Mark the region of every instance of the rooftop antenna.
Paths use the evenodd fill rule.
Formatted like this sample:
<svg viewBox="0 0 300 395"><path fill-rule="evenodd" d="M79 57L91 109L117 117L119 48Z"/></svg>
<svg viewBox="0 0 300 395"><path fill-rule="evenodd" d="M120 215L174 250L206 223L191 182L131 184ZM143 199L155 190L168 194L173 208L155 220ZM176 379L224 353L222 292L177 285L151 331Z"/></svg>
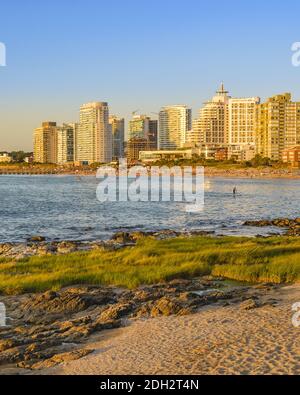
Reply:
<svg viewBox="0 0 300 395"><path fill-rule="evenodd" d="M220 88L217 92L217 94L221 95L228 94L229 92L225 90L224 86L224 82L221 82L221 84Z"/></svg>

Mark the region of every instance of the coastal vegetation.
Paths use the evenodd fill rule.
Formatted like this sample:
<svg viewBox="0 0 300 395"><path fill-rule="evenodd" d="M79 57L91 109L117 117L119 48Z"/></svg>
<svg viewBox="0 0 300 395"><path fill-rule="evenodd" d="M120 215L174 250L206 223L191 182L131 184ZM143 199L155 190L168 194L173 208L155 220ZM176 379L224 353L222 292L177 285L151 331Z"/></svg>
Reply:
<svg viewBox="0 0 300 395"><path fill-rule="evenodd" d="M192 167L201 166L205 167L206 176L215 176L257 177L299 177L299 169L292 167L285 163L271 161L267 158L263 158L259 156L255 157L252 161L242 162L238 162L234 160L218 161L205 159L198 156L190 159L160 160L150 165L160 167L165 166L170 167L178 166L183 167L188 166ZM12 162L10 163L0 163L0 175L4 174L9 175L17 174L34 175L95 175L97 168L101 166L101 163L96 163L89 165L82 166L77 164L62 165L18 162ZM110 165L117 168L118 164L114 162ZM132 165L137 164L132 162Z"/></svg>
<svg viewBox="0 0 300 395"><path fill-rule="evenodd" d="M65 255L37 256L18 260L7 258L0 261L0 293L5 294L20 294L30 292L40 292L48 290L58 290L65 286L82 284L111 285L133 289L144 284L148 285L175 279L193 278L199 276L210 275L254 283L262 282L283 283L300 282L300 239L296 237L279 237L261 238L192 236L194 237L181 237L165 240L157 240L150 237L145 237L138 241L136 246L123 248L116 251L98 249L86 252L78 252Z"/></svg>
<svg viewBox="0 0 300 395"><path fill-rule="evenodd" d="M289 168L288 164L277 161L272 161L271 159L256 155L252 160L248 161L238 161L233 158L228 160L223 160L221 161L213 159L207 159L202 156L195 155L190 159L176 159L172 160L166 159L160 160L154 163L154 165L159 166L201 166L210 167L227 170L241 169L248 168L263 168L284 169Z"/></svg>

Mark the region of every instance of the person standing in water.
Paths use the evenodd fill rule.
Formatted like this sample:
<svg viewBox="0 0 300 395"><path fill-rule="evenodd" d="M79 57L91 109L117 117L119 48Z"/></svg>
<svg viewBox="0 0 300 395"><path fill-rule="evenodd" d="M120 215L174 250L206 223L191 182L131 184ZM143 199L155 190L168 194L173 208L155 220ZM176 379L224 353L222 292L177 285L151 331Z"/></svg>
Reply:
<svg viewBox="0 0 300 395"><path fill-rule="evenodd" d="M237 192L237 188L235 187L234 186L233 192L233 196L236 197Z"/></svg>

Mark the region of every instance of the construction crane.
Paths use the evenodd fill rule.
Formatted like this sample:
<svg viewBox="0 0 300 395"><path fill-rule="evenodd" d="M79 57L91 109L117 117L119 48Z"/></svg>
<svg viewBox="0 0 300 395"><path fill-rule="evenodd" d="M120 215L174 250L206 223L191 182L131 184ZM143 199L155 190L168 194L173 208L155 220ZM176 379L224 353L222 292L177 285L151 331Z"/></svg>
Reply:
<svg viewBox="0 0 300 395"><path fill-rule="evenodd" d="M136 110L132 112L132 116L135 116L139 110L138 108L137 110Z"/></svg>

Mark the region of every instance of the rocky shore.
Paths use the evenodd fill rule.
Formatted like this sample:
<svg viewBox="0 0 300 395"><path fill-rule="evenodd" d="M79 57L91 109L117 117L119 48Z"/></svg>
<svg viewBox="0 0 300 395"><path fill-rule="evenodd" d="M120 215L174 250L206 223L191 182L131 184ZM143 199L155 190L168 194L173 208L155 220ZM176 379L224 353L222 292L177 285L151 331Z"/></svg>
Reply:
<svg viewBox="0 0 300 395"><path fill-rule="evenodd" d="M122 289L111 286L88 286L76 285L56 291L48 291L44 293L32 293L16 296L0 296L0 302L5 304L7 311L7 326L0 328L0 374L30 374L93 355L94 351L93 344L111 330L129 326L133 323L165 317L177 317L194 316L207 307L220 309L229 308L240 311L250 311L264 307L272 309L277 305L277 294L281 289L281 285L264 284L256 286L229 283L221 278L206 277L187 280L179 279L151 286L142 286L134 290ZM78 251L86 251L96 249L116 251L127 246L134 246L140 238L151 237L159 240L168 238L214 235L209 232L186 232L182 233L169 230L157 232L117 232L111 240L95 242L47 241L43 236L33 236L25 243L7 243L0 245L0 258L17 260L32 256L62 255ZM248 221L243 225L256 227L273 226L285 228L287 236L300 236L300 218L292 219L284 218L272 220Z"/></svg>
<svg viewBox="0 0 300 395"><path fill-rule="evenodd" d="M33 236L24 243L4 243L0 244L0 258L5 258L18 260L34 256L39 256L62 255L80 251L103 250L114 251L129 246L134 246L139 239L146 237L151 237L159 240L178 237L207 236L215 236L215 231L193 231L179 232L171 230L163 230L156 232L144 232L140 231L128 232L117 232L110 240L102 241L104 240L87 242L73 241L47 241L45 237L41 236ZM290 236L300 236L300 218L293 219L283 218L270 220L247 221L242 225L246 226L259 228L266 227L276 227L287 230L283 235Z"/></svg>
<svg viewBox="0 0 300 395"><path fill-rule="evenodd" d="M300 347L299 329L293 316L292 306L300 301L300 288L298 284L282 287L266 287L260 290L252 289L252 299L235 303L233 299L200 308L198 313L190 315L159 317L144 320L133 320L131 325L104 333L94 343L89 343L85 350L93 348L94 352L78 360L68 361L49 369L31 371L31 374L56 375L108 375L112 374L181 375L299 375L300 371L299 351ZM244 296L248 295L250 291L245 291Z"/></svg>
<svg viewBox="0 0 300 395"><path fill-rule="evenodd" d="M73 241L47 241L45 237L41 236L34 236L23 243L4 243L0 244L0 258L6 258L18 260L34 256L44 256L69 254L78 251L104 250L113 251L129 246L134 246L139 239L146 237L152 237L158 240L169 238L173 238L181 236L187 237L196 236L204 236L213 235L215 232L198 231L182 232L178 232L170 230L164 230L157 232L143 232L139 231L131 232L117 232L110 240L102 241L104 240L87 242Z"/></svg>
<svg viewBox="0 0 300 395"><path fill-rule="evenodd" d="M67 361L79 359L93 352L93 348L88 344L97 340L97 336L102 332L111 329L127 326L136 320L147 319L164 316L183 316L195 314L202 308L211 304L219 307L236 306L244 310L252 310L265 305L276 306L276 299L264 300L270 290L275 290L279 287L267 284L255 287L231 286L219 279L206 277L189 280L174 280L168 283L141 287L135 290L126 290L113 287L77 286L66 288L58 292L51 291L41 294L29 294L18 296L10 296L0 297L0 301L7 306L7 327L0 328L0 374L21 374L52 367Z"/></svg>
<svg viewBox="0 0 300 395"><path fill-rule="evenodd" d="M285 235L290 236L300 236L300 218L293 219L283 218L278 218L280 219L269 220L247 221L244 224L244 226L261 227L268 227L272 226L286 229Z"/></svg>

